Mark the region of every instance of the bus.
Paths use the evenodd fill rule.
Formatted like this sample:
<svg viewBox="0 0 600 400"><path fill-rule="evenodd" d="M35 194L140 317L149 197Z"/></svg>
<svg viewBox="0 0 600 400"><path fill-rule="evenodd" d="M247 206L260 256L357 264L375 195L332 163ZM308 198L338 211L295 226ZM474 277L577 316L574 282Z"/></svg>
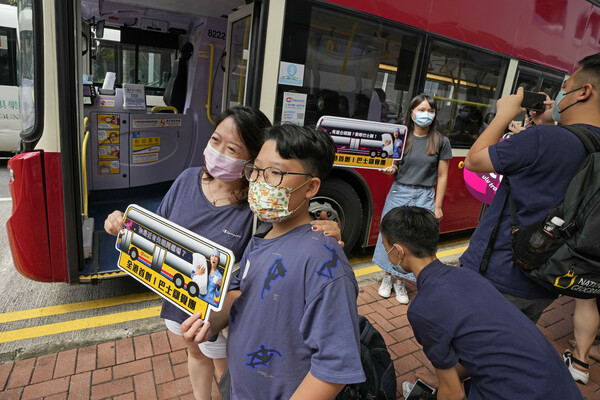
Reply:
<svg viewBox="0 0 600 400"><path fill-rule="evenodd" d="M80 283L115 276L116 258L113 239L103 233L103 221L110 212L134 203L153 211L173 180L185 167L203 165L202 152L212 131L215 116L230 106L247 105L262 110L274 123L289 122L290 114L284 99L295 99L293 121L314 127L323 115L400 124L414 95L426 93L438 100L438 128L453 144L441 232L452 232L476 227L481 206L464 185L464 158L470 146L494 116L496 100L522 86L529 91L544 91L553 98L580 58L600 51L598 22L600 11L595 1L567 0L550 4L543 1L437 0L415 3L386 0L206 0L183 2L116 0L108 2L97 1L19 0L19 12L29 12L31 23L22 30L19 57L30 67L31 75L20 79L21 89L27 83L29 128L21 134L20 152L9 163L13 211L7 226L15 267L24 275L38 281ZM340 224L347 250L364 248L376 244L382 209L393 178L374 168L336 166L310 205L310 212L324 211ZM142 87L146 104L131 108L131 92Z"/></svg>
<svg viewBox="0 0 600 400"><path fill-rule="evenodd" d="M17 23L18 19L16 3L14 5L6 4L0 4L0 152L10 152L15 153L17 149L19 140L19 134L21 130L21 118L17 68L17 48L18 44L17 33Z"/></svg>

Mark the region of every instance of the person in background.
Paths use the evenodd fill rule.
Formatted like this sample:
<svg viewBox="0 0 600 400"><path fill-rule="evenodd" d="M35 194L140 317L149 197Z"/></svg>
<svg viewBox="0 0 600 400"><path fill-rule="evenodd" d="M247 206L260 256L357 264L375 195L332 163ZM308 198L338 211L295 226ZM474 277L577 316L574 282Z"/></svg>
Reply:
<svg viewBox="0 0 600 400"><path fill-rule="evenodd" d="M550 209L562 201L568 185L582 163L587 154L583 144L575 135L559 126L549 125L537 125L530 127L524 132L500 142L506 127L522 110L523 88L519 88L516 94L498 99L496 116L470 149L465 160L465 167L474 172L493 172L502 174L510 179L510 192L515 204L518 222L522 226L528 226L542 219ZM512 303L529 317L533 322L537 322L545 308L554 301L557 295L529 279L512 260L510 218L510 207L503 205L507 200L507 188L503 180L491 204L471 238L469 246L459 261L463 267L476 271L482 274ZM557 95L552 111L553 121L565 124L579 124L600 136L600 53L583 58L579 63L580 68L564 82L561 92ZM576 298L576 310L574 322L577 346L573 353L566 351L563 357L574 379L584 383L589 379L589 350L599 323L597 308L586 300ZM499 220L498 232L487 266L482 267L482 260L490 239L491 232Z"/></svg>
<svg viewBox="0 0 600 400"><path fill-rule="evenodd" d="M216 119L216 127L204 151L206 167L190 167L179 175L158 207L157 214L233 251L236 259L240 259L246 246L252 235L252 225L253 215L248 205L248 182L243 175L244 164L255 159L263 143L263 130L271 126L270 120L261 112L247 107L238 106L225 111ZM210 399L213 379L218 382L226 367L226 339L221 333L215 341L188 346L188 369L195 397L199 400ZM161 315L168 329L176 335L181 335L181 323L190 316L168 301L163 300ZM110 214L105 222L105 231L116 236L123 227L123 213L117 210ZM313 229L324 230L326 235L340 236L339 227L335 222L325 221L316 221ZM214 397L219 393L214 391Z"/></svg>
<svg viewBox="0 0 600 400"><path fill-rule="evenodd" d="M393 208L404 205L411 205L423 207L435 213L436 218L440 221L443 217L442 205L447 187L449 160L452 156L450 141L438 132L435 124L437 113L437 105L432 97L422 94L412 99L409 111L404 122L407 127L407 136L402 160L394 160L393 165L383 170L383 174L394 175L394 181L387 196L382 214L382 219L387 212ZM409 304L409 298L403 280L399 277L404 275L396 269L394 265L389 262L383 246L380 233L373 257L373 262L386 271L378 291L379 295L385 298L391 297L392 287L396 294L397 301L402 304Z"/></svg>
<svg viewBox="0 0 600 400"><path fill-rule="evenodd" d="M265 143L253 164L246 165L245 175L250 182L249 204L256 216L264 221L272 222L272 229L253 237L240 262L240 272L232 279L223 310L211 313L209 323L199 320L199 312L182 323L184 338L193 343L200 342L229 325L227 357L231 379L231 397L237 399L333 399L346 384L363 382L365 378L360 358L357 305L358 286L351 267L336 240L312 231L308 203L317 193L322 181L332 168L336 147L328 134L319 130L293 125L280 125L267 130Z"/></svg>
<svg viewBox="0 0 600 400"><path fill-rule="evenodd" d="M439 381L437 399L501 400L510 399L545 400L583 399L582 395L556 351L536 326L526 316L513 306L482 276L472 271L443 264L436 256L439 233L439 224L431 211L418 207L405 206L392 209L383 219L381 226L382 239L389 261L401 269L414 274L417 278L418 292L408 309L407 316L415 336L434 368ZM405 381L402 385L404 397L412 390L412 384ZM463 388L462 381L470 376L468 389Z"/></svg>

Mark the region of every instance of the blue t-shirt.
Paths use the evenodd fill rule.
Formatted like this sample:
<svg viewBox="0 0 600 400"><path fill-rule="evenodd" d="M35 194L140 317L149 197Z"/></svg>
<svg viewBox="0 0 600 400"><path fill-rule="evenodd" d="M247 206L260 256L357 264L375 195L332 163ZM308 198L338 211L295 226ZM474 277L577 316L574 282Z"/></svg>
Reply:
<svg viewBox="0 0 600 400"><path fill-rule="evenodd" d="M424 268L417 278L418 293L408 309L407 315L416 339L423 347L425 354L435 368L448 370L460 362L472 378L471 387L467 396L469 400L487 399L570 400L582 399L582 395L564 363L554 348L535 325L522 313L507 300L481 275L466 269L448 266L436 259Z"/></svg>
<svg viewBox="0 0 600 400"><path fill-rule="evenodd" d="M533 224L545 216L551 208L557 205L563 200L568 184L579 168L587 153L581 141L571 132L558 126L537 125L528 129L503 141L489 147L489 153L495 171L509 178L511 190L511 196L514 200L519 225L526 226ZM510 208L507 203L504 208L496 242L493 249L486 276L499 291L523 298L552 298L556 295L529 279L512 260L510 217ZM491 232L498 219L501 210L507 198L506 185L501 183L492 202L471 238L469 247L460 258L461 264L465 267L478 272L483 254L487 246ZM600 128L589 125L580 125L587 128L600 135Z"/></svg>
<svg viewBox="0 0 600 400"><path fill-rule="evenodd" d="M184 170L175 181L161 202L156 213L161 216L189 230L215 242L231 250L238 261L241 256L252 234L252 212L248 206L241 208L236 208L230 205L216 207L205 196L201 187L202 167L195 167ZM168 301L164 300L160 316L181 323L190 316Z"/></svg>
<svg viewBox="0 0 600 400"><path fill-rule="evenodd" d="M232 384L231 391L233 399L289 399L310 370L317 379L332 383L357 383L365 380L360 358L357 304L358 286L351 268L341 248L334 239L312 231L310 225L304 225L271 240L254 236L242 258L240 272L231 280L230 289L239 288L243 294L234 302L230 316L227 355Z"/></svg>

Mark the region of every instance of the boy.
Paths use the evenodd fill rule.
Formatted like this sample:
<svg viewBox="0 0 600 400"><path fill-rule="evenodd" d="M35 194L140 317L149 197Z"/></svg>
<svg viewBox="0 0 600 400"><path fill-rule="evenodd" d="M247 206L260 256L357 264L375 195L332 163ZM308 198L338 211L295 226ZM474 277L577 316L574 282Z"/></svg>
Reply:
<svg viewBox="0 0 600 400"><path fill-rule="evenodd" d="M449 266L442 263L435 256L440 228L433 214L427 210L415 207L399 207L392 210L383 218L381 226L382 240L391 262L406 272L412 272L417 279L418 293L409 307L407 315L417 340L434 367L439 380L438 399L464 399L466 394L460 381L470 375L471 381L467 399L512 399L543 400L582 399L582 395L556 351L534 324L498 292L485 278L470 270Z"/></svg>
<svg viewBox="0 0 600 400"><path fill-rule="evenodd" d="M333 399L345 384L363 382L365 378L360 361L357 307L358 288L352 269L336 240L312 231L311 218L308 212L309 199L316 195L322 181L332 167L335 154L334 142L326 133L305 127L284 125L271 128L266 134L266 140L254 164L245 165L245 175L250 183L248 199L251 209L263 221L272 222L272 229L265 234L253 237L241 260L239 274L232 279L224 307L225 313L212 313L210 324L203 324L193 315L181 325L185 340L200 341L222 328L225 318L229 317L227 357L232 382L231 393L233 399Z"/></svg>

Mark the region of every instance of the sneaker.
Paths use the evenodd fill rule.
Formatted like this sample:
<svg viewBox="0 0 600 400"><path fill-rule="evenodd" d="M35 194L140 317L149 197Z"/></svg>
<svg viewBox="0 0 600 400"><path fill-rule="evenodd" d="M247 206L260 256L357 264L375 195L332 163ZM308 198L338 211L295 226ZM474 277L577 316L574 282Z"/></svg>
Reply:
<svg viewBox="0 0 600 400"><path fill-rule="evenodd" d="M415 383L412 383L408 381L405 381L401 384L403 396L406 400L408 397L415 385Z"/></svg>
<svg viewBox="0 0 600 400"><path fill-rule="evenodd" d="M378 293L381 297L388 298L391 296L392 284L392 276L390 275L384 275L380 287L378 291Z"/></svg>
<svg viewBox="0 0 600 400"><path fill-rule="evenodd" d="M587 384L589 377L589 371L583 371L574 367L573 363L577 364L589 370L589 365L577 359L573 356L572 352L566 351L563 355L563 359L568 368L568 369L572 376L575 381L583 384Z"/></svg>
<svg viewBox="0 0 600 400"><path fill-rule="evenodd" d="M396 294L396 298L399 303L402 304L407 304L409 303L409 299L404 283L402 279L400 279L395 282L393 286Z"/></svg>

